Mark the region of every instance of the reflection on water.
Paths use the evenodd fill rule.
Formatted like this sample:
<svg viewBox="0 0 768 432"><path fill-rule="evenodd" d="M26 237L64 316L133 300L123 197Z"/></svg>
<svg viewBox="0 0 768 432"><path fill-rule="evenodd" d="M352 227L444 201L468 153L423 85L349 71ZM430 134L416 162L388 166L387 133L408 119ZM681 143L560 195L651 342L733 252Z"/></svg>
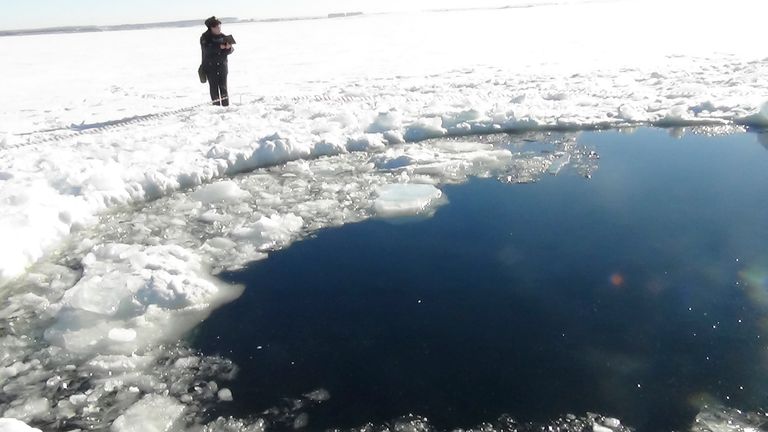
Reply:
<svg viewBox="0 0 768 432"><path fill-rule="evenodd" d="M700 432L723 416L709 407L724 405L753 411L766 406L768 317L768 262L764 251L768 238L768 154L751 135L683 134L674 142L663 130L633 133L588 133L552 144L526 143L513 147L518 159L527 159L526 167L536 166L536 158L548 158L535 176L515 168L493 173L498 180L481 179L442 188L450 201L430 219L403 224L370 221L325 231L225 279L248 285L244 297L218 311L195 332L195 344L206 353L228 356L242 368L238 378L229 385L236 399L218 413L239 416L257 414L275 400L319 388L328 389L331 398L303 418L311 429L384 423L405 414L425 415L437 429L471 426L507 413L521 421L546 421L571 413L601 412L644 431L689 430L696 416ZM504 136L478 138L502 146Z"/></svg>
<svg viewBox="0 0 768 432"><path fill-rule="evenodd" d="M768 150L768 133L767 131L763 131L756 134L758 138L758 142L767 150Z"/></svg>

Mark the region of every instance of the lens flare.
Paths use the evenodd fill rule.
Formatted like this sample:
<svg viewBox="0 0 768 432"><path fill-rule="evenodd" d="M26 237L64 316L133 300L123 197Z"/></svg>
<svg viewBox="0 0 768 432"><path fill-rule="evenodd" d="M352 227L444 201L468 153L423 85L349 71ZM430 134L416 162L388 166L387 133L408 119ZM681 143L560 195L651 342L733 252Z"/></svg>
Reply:
<svg viewBox="0 0 768 432"><path fill-rule="evenodd" d="M743 282L744 288L746 293L752 302L757 305L768 308L768 266L754 266L746 268L738 274Z"/></svg>

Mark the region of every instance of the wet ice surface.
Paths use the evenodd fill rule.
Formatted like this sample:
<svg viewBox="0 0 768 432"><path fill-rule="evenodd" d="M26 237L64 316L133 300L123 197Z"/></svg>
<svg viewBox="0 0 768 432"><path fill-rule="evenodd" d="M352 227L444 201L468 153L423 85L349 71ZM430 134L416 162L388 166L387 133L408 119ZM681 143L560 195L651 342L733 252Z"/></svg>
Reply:
<svg viewBox="0 0 768 432"><path fill-rule="evenodd" d="M46 430L111 428L116 431L203 425L209 430L260 430L264 428L357 426L373 421L366 430L419 430L473 425L510 413L481 430L536 430L544 426L511 421L538 421L562 431L622 430L614 420L583 415L590 410L614 415L612 406L594 406L582 402L601 398L580 396L580 403L553 405L546 413L532 409L514 413L515 405L502 398L471 414L488 401L488 394L452 413L452 420L420 410L418 401L402 409L373 413L348 402L351 395L332 387L321 371L336 364L300 362L305 371L317 370L309 380L286 375L269 375L284 381L248 386L249 379L259 381L274 363L265 362L263 369L252 358L274 351L274 347L257 341L281 323L280 318L253 326L254 340L240 340L241 330L222 333L238 341L231 347L212 336L206 344L200 335L227 323L227 308L195 333L198 346L220 347L204 354L177 339L201 322L217 307L237 298L244 289L211 277L211 273L235 270L315 233L319 237L286 249L288 255L330 235L321 229L403 214L440 219L440 211L450 212L453 191L475 188L476 180L462 186L470 178L490 178L503 195L530 187L515 184L555 185L554 180L582 188L592 187L594 177L605 170L604 152L621 153L604 141L623 141L622 135L613 132L602 134L564 134L494 135L433 141L386 148L375 154L353 153L288 164L234 177L128 209L103 214L98 225L75 232L59 250L37 265L17 283L6 288L0 312L3 350L0 359L0 412ZM241 321L246 323L268 306L268 302L248 303L260 287L248 280L246 295L230 307L249 306ZM637 361L615 352L606 353L597 349L584 353L586 361L609 357L619 370L637 368ZM762 264L752 261L741 278L753 281L753 296L760 305ZM728 406L743 400L734 393L700 394L693 404L719 401ZM653 166L672 163L666 146L651 146L653 157L639 159ZM363 247L337 270L366 269L369 264ZM308 325L290 317L301 310L277 303L271 310L301 329ZM704 416L700 424L713 430L737 416L733 413ZM617 157L608 173L619 186L627 157ZM567 194L556 189L540 197L556 207ZM416 291L401 294L414 308L429 304L428 298L414 298ZM762 239L752 219L744 219L742 230ZM746 143L723 153L741 161ZM712 167L739 173L725 157ZM292 286L268 285L280 295L290 295ZM754 164L761 164L763 149L753 144ZM390 420L408 413L428 416L432 422L419 418ZM759 198L744 209L759 217ZM513 250L501 255L511 263L522 258ZM667 389L645 385L648 395L663 394ZM684 156L696 161L698 150L687 145ZM713 135L732 129L704 128L695 131ZM290 269L298 273L317 264L303 262ZM464 347L473 332L471 326L464 329L466 337L455 346ZM379 272L396 275L407 269L397 266ZM581 228L573 227L559 241L580 233ZM660 132L639 134L654 143ZM568 412L582 415L548 423ZM360 227L352 225L333 232L337 235ZM747 354L756 344L749 340L742 351ZM745 416L744 425L762 417ZM729 191L745 185L725 183ZM420 231L419 224L398 228ZM542 251L552 251L562 246L542 246ZM553 223L541 231L550 232L559 225ZM642 426L642 420L626 421L630 425ZM716 322L727 331L732 323ZM318 276L318 289L328 282ZM264 263L280 262L280 254ZM462 225L456 233L473 231ZM745 382L739 375L730 384ZM423 391L425 401L434 388ZM234 345L250 353L234 352ZM213 421L217 415L235 416ZM404 254L396 247L391 256ZM418 247L435 242L433 237Z"/></svg>

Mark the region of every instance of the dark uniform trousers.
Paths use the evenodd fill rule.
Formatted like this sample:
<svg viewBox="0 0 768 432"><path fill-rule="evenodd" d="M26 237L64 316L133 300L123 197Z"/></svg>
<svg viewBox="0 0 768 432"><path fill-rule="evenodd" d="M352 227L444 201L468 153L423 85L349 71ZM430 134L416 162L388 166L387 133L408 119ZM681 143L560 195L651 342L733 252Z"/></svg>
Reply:
<svg viewBox="0 0 768 432"><path fill-rule="evenodd" d="M214 105L229 106L229 101L227 87L227 75L228 73L226 65L224 65L214 70L206 73L207 78L210 88L210 95Z"/></svg>

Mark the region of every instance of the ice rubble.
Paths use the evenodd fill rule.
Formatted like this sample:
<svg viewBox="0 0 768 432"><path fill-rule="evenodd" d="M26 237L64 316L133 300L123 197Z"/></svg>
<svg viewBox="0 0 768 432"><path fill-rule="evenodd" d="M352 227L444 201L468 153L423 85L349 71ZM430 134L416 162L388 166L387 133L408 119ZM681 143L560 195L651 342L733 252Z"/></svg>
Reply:
<svg viewBox="0 0 768 432"><path fill-rule="evenodd" d="M96 426L116 422L118 415L133 416L149 404L143 399L152 395L171 398L185 407L182 423L197 422L203 406L236 397L217 384L235 371L221 359L199 358L173 342L203 318L216 306L239 295L239 288L213 281L210 272L236 268L327 226L336 226L375 217L428 213L441 203L440 185L464 181L470 176L495 176L505 181L512 177L533 181L563 154L570 154L576 171L597 169L590 150L578 144L575 137L542 136L538 138L550 141L551 152L519 151L498 137L485 137L478 142L442 141L390 147L380 154L353 153L272 167L153 201L140 208L106 213L97 225L72 233L66 244L8 288L0 314L4 333L0 363L0 385L9 399L0 399L0 413L17 416L37 426ZM128 430L126 420L120 420L113 430ZM172 420L149 416L162 425Z"/></svg>
<svg viewBox="0 0 768 432"><path fill-rule="evenodd" d="M583 417L568 415L547 423L529 423L519 422L507 415L502 416L495 421L487 422L469 429L456 429L452 432L538 432L542 431L555 432L629 432L633 430L625 426L617 419L590 413ZM351 429L350 432L436 432L441 431L431 424L428 419L415 416L407 416L382 425L368 424L359 428ZM342 432L338 429L333 432Z"/></svg>
<svg viewBox="0 0 768 432"><path fill-rule="evenodd" d="M95 247L82 261L82 276L74 286L66 291L60 301L48 306L49 310L56 311L57 322L46 330L45 339L51 344L62 347L71 352L132 353L151 345L175 340L204 318L215 306L238 296L239 290L224 286L208 276L209 272L201 257L182 247L173 245L155 246L144 246L109 243Z"/></svg>
<svg viewBox="0 0 768 432"><path fill-rule="evenodd" d="M720 405L715 404L704 406L697 416L691 429L691 432L756 432L763 431L768 423L768 415L763 412L748 412L727 408Z"/></svg>

